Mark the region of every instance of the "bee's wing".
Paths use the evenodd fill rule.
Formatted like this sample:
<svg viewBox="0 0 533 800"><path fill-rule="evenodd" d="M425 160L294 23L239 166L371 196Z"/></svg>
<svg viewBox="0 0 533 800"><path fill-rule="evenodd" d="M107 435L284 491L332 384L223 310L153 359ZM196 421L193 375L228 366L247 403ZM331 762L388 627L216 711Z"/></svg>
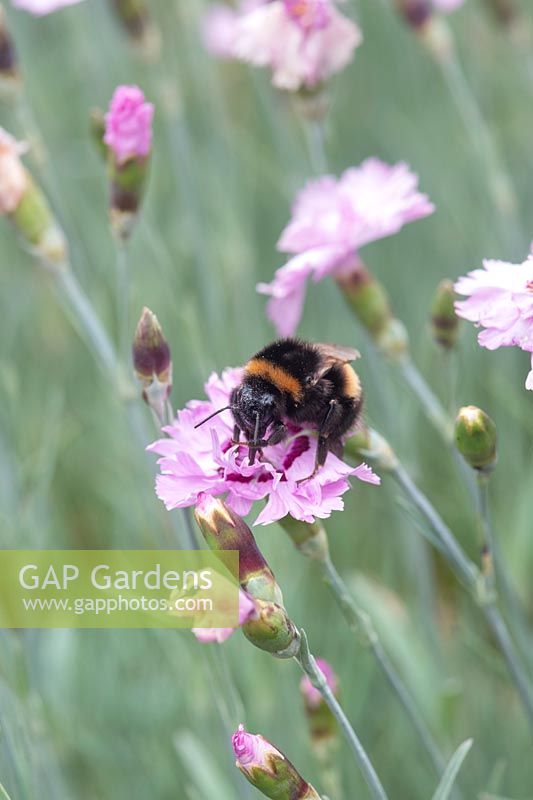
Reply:
<svg viewBox="0 0 533 800"><path fill-rule="evenodd" d="M321 343L315 345L321 356L321 364L314 378L316 382L335 364L344 364L352 362L360 357L359 351L353 348L345 347L327 343Z"/></svg>

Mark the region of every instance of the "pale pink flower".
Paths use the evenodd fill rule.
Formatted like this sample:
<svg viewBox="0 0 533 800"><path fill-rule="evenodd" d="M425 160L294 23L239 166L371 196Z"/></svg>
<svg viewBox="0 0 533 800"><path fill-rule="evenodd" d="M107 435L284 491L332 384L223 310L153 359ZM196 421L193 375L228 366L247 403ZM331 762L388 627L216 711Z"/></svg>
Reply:
<svg viewBox="0 0 533 800"><path fill-rule="evenodd" d="M312 89L343 69L353 58L354 51L362 40L361 32L353 22L338 11L333 0L274 0L247 13L239 14L235 20L235 36L232 48L235 57L256 66L269 67L272 71L272 82L278 88L290 91L297 91L302 88Z"/></svg>
<svg viewBox="0 0 533 800"><path fill-rule="evenodd" d="M36 16L43 16L65 7L77 4L83 0L11 0L13 6L26 11Z"/></svg>
<svg viewBox="0 0 533 800"><path fill-rule="evenodd" d="M493 260L484 260L482 269L474 270L458 280L455 286L456 293L468 296L467 300L456 302L456 310L458 315L485 329L478 334L478 341L481 346L491 350L507 346L515 346L532 354L532 367L526 379L526 388L533 391L533 256L530 255L523 264L515 264Z"/></svg>
<svg viewBox="0 0 533 800"><path fill-rule="evenodd" d="M178 413L174 423L162 429L168 436L155 442L147 449L160 455L160 472L156 480L156 493L168 509L195 505L201 492L215 496L224 495L229 506L239 515L247 516L256 500L268 500L254 523L266 525L289 514L300 521L312 522L317 518L327 518L335 510L343 510L342 496L350 487L348 479L352 477L378 485L381 480L364 463L355 468L350 467L330 452L325 464L312 479L299 483L313 473L316 450L316 432L301 426L289 425L290 435L283 443L263 449L263 459L250 464L247 447L232 445L233 421L231 411L225 411L200 427L194 427L214 411L228 405L231 392L242 377L242 369L227 369L220 378L213 373L205 386L208 401L192 401Z"/></svg>
<svg viewBox="0 0 533 800"><path fill-rule="evenodd" d="M316 708L321 705L324 701L320 692L312 684L308 677L304 676L300 682L300 690L304 698L306 705L310 708ZM316 659L317 665L326 678L327 684L332 691L334 695L337 695L339 689L338 680L330 664L325 659Z"/></svg>
<svg viewBox="0 0 533 800"><path fill-rule="evenodd" d="M192 632L195 636L197 640L203 643L211 643L216 642L221 643L225 641L235 632L235 628L207 628L197 627L192 629ZM252 598L245 592L239 588L239 627L257 616L256 606Z"/></svg>
<svg viewBox="0 0 533 800"><path fill-rule="evenodd" d="M19 142L0 126L0 215L10 214L16 210L26 190L28 183L27 173L20 160L20 156L28 149L24 143Z"/></svg>
<svg viewBox="0 0 533 800"><path fill-rule="evenodd" d="M358 167L346 170L339 179L329 175L310 181L299 194L292 209L292 219L283 232L278 243L278 250L296 254L284 267L278 269L272 282L258 284L257 291L272 296L267 306L267 315L274 324L278 333L283 336L293 336L301 319L308 277L318 282L328 275L339 276L357 266L359 249L365 245L398 232L405 224L429 215L435 208L426 195L418 192L418 178L404 162L391 166L375 158L369 158Z"/></svg>
<svg viewBox="0 0 533 800"><path fill-rule="evenodd" d="M213 56L223 59L234 59L234 48L237 30L237 21L240 16L251 11L260 6L265 5L268 0L244 0L235 7L221 3L215 3L206 10L201 22L201 35L205 49Z"/></svg>
<svg viewBox="0 0 533 800"><path fill-rule="evenodd" d="M118 163L122 164L133 158L144 158L149 155L152 142L152 122L154 111L154 105L146 101L141 89L137 86L121 85L115 91L110 104L109 110L105 117L106 128L104 138L104 142L114 153Z"/></svg>

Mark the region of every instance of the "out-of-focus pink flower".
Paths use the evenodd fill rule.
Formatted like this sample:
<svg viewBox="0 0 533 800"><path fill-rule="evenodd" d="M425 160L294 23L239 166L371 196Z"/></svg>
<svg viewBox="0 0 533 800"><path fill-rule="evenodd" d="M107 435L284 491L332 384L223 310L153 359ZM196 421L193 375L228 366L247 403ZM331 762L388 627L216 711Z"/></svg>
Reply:
<svg viewBox="0 0 533 800"><path fill-rule="evenodd" d="M232 47L234 57L255 65L272 69L272 81L276 87L290 91L297 91L302 88L314 88L342 69L351 61L355 49L362 42L362 35L355 23L341 14L332 0L274 0L249 12L237 15L235 22L235 36Z"/></svg>
<svg viewBox="0 0 533 800"><path fill-rule="evenodd" d="M304 698L307 707L311 708L315 708L321 705L324 701L319 691L312 684L308 677L304 676L300 682L300 690ZM316 659L317 665L325 676L328 685L334 695L337 695L339 687L337 678L330 664L325 659Z"/></svg>
<svg viewBox="0 0 533 800"><path fill-rule="evenodd" d="M18 142L4 129L0 127L0 215L10 214L16 210L28 185L27 173L20 160L20 155L26 151L26 144Z"/></svg>
<svg viewBox="0 0 533 800"><path fill-rule="evenodd" d="M526 388L533 391L533 256L529 256L524 263L516 264L493 260L484 260L482 269L474 270L458 280L455 286L456 293L468 296L467 300L456 302L456 310L458 315L485 329L478 334L478 341L481 346L491 350L507 346L515 346L532 354L532 368L526 379Z"/></svg>
<svg viewBox="0 0 533 800"><path fill-rule="evenodd" d="M216 642L221 643L227 640L234 632L235 628L193 628L192 632L198 640L203 643L211 643ZM239 627L257 615L256 607L252 598L243 590L239 590Z"/></svg>
<svg viewBox="0 0 533 800"><path fill-rule="evenodd" d="M289 514L300 521L313 522L315 518L328 518L333 510L343 510L342 496L349 488L348 477L355 477L368 483L379 484L380 480L365 463L353 469L330 452L325 464L312 479L298 483L313 473L316 449L316 434L307 427L289 425L290 435L282 444L264 448L263 457L251 466L247 447L232 444L233 418L229 409L198 428L193 427L214 411L228 405L231 392L242 377L242 369L227 369L220 378L213 373L205 387L209 401L191 401L177 416L173 424L162 429L169 437L155 442L147 449L160 455L160 472L156 480L156 493L169 509L194 505L202 492L215 496L224 495L227 503L238 515L246 516L256 500L266 499L267 503L254 523L267 525Z"/></svg>
<svg viewBox="0 0 533 800"><path fill-rule="evenodd" d="M120 85L115 91L110 104L109 110L105 117L106 128L104 138L104 142L113 152L120 165L133 158L144 158L149 155L152 141L152 122L154 111L154 105L146 101L141 89L136 86Z"/></svg>
<svg viewBox="0 0 533 800"><path fill-rule="evenodd" d="M458 8L464 4L465 0L433 0L433 4L437 10L446 13L450 13Z"/></svg>
<svg viewBox="0 0 533 800"><path fill-rule="evenodd" d="M65 7L77 4L83 0L11 0L13 6L29 12L30 13L37 16L43 16Z"/></svg>
<svg viewBox="0 0 533 800"><path fill-rule="evenodd" d="M427 196L418 192L418 178L404 162L391 166L375 158L369 158L358 167L349 169L338 179L333 176L324 176L312 181L300 192L292 209L292 219L283 232L278 243L278 250L296 254L286 265L277 271L271 283L258 285L258 291L271 296L266 312L281 336L289 336L295 333L302 314L307 280L310 276L316 283L328 275L339 276L357 266L359 249L369 243L396 233L406 224L431 214L435 209Z"/></svg>
<svg viewBox="0 0 533 800"><path fill-rule="evenodd" d="M258 7L266 4L270 0L242 0L235 8L222 3L215 3L209 7L203 16L201 24L201 35L205 49L212 55L218 58L231 60L235 57L234 48L237 29L237 21L241 15L248 13Z"/></svg>

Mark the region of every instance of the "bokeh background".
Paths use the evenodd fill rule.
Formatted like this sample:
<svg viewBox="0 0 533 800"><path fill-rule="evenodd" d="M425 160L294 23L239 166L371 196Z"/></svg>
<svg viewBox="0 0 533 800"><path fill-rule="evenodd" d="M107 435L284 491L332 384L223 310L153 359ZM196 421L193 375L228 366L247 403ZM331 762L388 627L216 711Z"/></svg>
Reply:
<svg viewBox="0 0 533 800"><path fill-rule="evenodd" d="M50 155L42 179L72 246L74 270L110 330L114 332L115 248L108 229L105 171L88 132L89 109L106 106L117 83L138 83L156 107L153 165L144 212L130 252L132 327L144 304L157 313L173 350L175 407L202 395L209 372L240 363L274 336L255 286L284 262L274 248L294 194L313 173L302 124L288 100L273 92L266 73L211 59L202 48L199 30L205 3L195 0L155 0L150 9L163 33L162 60L148 65L137 58L104 0L91 0L40 20L6 8L19 53L30 108ZM10 800L141 800L228 800L258 796L234 768L228 733L241 721L276 743L314 784L319 782L298 694L298 668L255 650L240 633L222 646L203 647L186 631L4 631L0 635L0 779ZM437 208L435 215L364 251L365 262L388 287L396 312L409 328L415 360L445 404L449 401L450 370L433 343L428 328L429 306L438 281L477 267L484 256L522 261L533 237L532 47L512 41L481 0L470 0L450 19L463 68L511 176L519 202L514 224L494 209L480 161L478 131L466 128L440 71L387 2L361 0L343 7L361 23L366 38L352 65L335 81L325 137L331 170L337 173L371 155L411 164ZM187 541L181 514L172 522L153 492L154 460L131 435L126 412L66 316L51 279L21 248L6 222L0 227L0 528L2 548L174 547ZM328 524L334 561L379 628L382 640L446 753L470 736L475 742L459 779L464 798L533 799L531 738L503 662L477 610L439 559L429 552L395 486L385 479L380 489L357 485ZM275 525L257 530L257 537L283 589L288 610L307 630L315 652L331 661L341 678L343 702L393 799L430 798L436 782L426 758L370 655L351 635L317 574ZM491 414L499 427L499 463L492 482L491 500L497 534L511 577L527 612L532 616L533 522L532 400L523 387L529 359L521 351L481 351L469 325L454 363L459 404L477 403ZM300 333L308 338L358 346L368 419L385 434L475 560L479 546L472 508L453 461L398 376L379 360L331 282L311 287ZM341 758L346 798L367 797L360 775L343 743ZM22 136L21 121L9 104L1 105L0 123ZM533 24L533 11L523 2L523 31ZM139 408L151 438L149 410Z"/></svg>

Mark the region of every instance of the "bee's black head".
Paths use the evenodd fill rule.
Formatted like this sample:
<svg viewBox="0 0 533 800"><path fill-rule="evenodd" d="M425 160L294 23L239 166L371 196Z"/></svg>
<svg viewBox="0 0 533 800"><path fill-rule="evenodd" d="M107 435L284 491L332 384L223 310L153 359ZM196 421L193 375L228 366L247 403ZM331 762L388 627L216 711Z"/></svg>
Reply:
<svg viewBox="0 0 533 800"><path fill-rule="evenodd" d="M248 378L238 387L233 392L231 398L231 408L236 423L250 441L263 438L269 426L274 422L280 421L284 412L284 402L281 392L269 382L254 376Z"/></svg>

